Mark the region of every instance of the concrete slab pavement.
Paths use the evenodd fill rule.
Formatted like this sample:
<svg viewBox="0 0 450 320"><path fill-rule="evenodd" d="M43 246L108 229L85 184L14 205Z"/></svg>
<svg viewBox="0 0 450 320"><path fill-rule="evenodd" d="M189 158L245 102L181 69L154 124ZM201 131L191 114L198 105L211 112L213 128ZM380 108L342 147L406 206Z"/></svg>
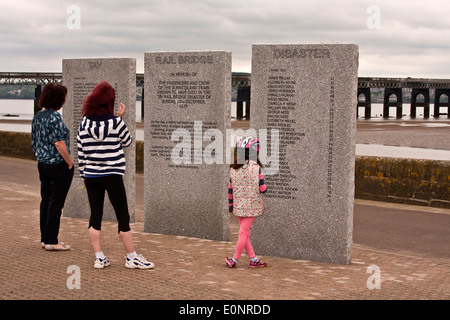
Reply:
<svg viewBox="0 0 450 320"><path fill-rule="evenodd" d="M237 269L229 269L224 262L224 256L233 254L239 227L233 218L230 229L231 241L227 242L177 236L144 233L142 221L137 213L137 222L132 224L133 236L137 251L156 264L155 270L129 270L124 267L124 250L118 237L116 223L103 222L102 242L103 250L111 260L111 266L101 270L93 269L94 258L87 233L87 220L62 217L59 240L71 245L71 250L66 252L49 252L41 248L39 225L39 184L35 162L31 161L0 157L0 218L2 222L0 230L0 270L0 300L60 300L97 299L114 300L131 299L160 300L342 300L434 299L450 300L450 258L437 255L432 256L412 251L388 250L357 243L353 245L352 262L349 266L275 257L260 257L269 264L267 268L250 269L244 254ZM75 283L73 267L78 267L80 289L69 289L71 283ZM391 210L388 204L378 208L376 203L366 202L365 206L372 206L373 210ZM450 218L448 210L432 208L438 213Z"/></svg>

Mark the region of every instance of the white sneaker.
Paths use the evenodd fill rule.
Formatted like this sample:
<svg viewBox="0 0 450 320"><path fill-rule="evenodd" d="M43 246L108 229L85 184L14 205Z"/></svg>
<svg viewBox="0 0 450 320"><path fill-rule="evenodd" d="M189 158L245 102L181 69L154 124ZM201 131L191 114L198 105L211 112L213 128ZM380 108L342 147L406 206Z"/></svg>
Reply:
<svg viewBox="0 0 450 320"><path fill-rule="evenodd" d="M144 269L150 269L154 268L155 265L151 262L147 261L142 255L143 254L140 254L138 255L132 259L126 258L126 260L125 267L133 269L135 268Z"/></svg>
<svg viewBox="0 0 450 320"><path fill-rule="evenodd" d="M106 267L110 265L110 263L109 259L105 257L104 259L98 258L96 258L94 264L94 268L99 269Z"/></svg>

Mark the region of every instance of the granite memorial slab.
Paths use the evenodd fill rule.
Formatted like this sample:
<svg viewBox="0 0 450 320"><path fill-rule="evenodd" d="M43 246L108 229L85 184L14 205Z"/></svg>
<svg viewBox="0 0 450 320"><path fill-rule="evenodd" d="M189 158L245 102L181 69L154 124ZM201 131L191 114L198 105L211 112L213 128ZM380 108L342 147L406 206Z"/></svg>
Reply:
<svg viewBox="0 0 450 320"><path fill-rule="evenodd" d="M124 148L126 164L126 171L123 179L126 191L131 223L135 220L135 143L136 121L136 60L131 58L100 58L88 59L62 59L62 82L68 89L65 105L62 110L63 120L70 131L70 152L75 165L75 172L73 181L67 197L63 212L64 216L79 218L90 218L90 210L86 191L78 170L77 143L76 139L79 126L82 120L82 110L84 99L89 95L96 84L102 81L106 81L114 87L116 92L115 109L116 115L121 101L127 107L123 118L134 141L129 147ZM114 211L106 193L103 220L117 221Z"/></svg>
<svg viewBox="0 0 450 320"><path fill-rule="evenodd" d="M350 264L351 258L353 218L355 146L358 56L358 46L351 44L262 44L253 46L252 51L251 128L279 129L279 140L278 173L265 176L268 191L264 198L265 210L262 216L256 219L253 225L251 240L256 253L262 255L269 255L342 264Z"/></svg>
<svg viewBox="0 0 450 320"><path fill-rule="evenodd" d="M144 232L159 233L227 241L229 237L229 217L227 213L227 182L228 170L225 164L225 144L223 140L226 130L230 125L231 91L231 53L223 51L195 51L191 52L153 52L145 53L144 89L145 93L144 162Z"/></svg>

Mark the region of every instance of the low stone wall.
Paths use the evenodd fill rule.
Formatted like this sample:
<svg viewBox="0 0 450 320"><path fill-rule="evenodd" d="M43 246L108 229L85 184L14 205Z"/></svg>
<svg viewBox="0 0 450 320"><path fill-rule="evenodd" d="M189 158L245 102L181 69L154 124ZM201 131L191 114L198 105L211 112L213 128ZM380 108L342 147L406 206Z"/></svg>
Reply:
<svg viewBox="0 0 450 320"><path fill-rule="evenodd" d="M14 132L4 131L0 131L0 156L12 157L25 159L36 160L34 153L31 148L31 133ZM144 144L143 141L136 141L136 172L143 173L143 148Z"/></svg>
<svg viewBox="0 0 450 320"><path fill-rule="evenodd" d="M435 207L450 208L450 161L441 161L406 159L357 156L355 166L355 198L410 204ZM30 133L0 131L0 156L4 156L36 160L30 146ZM143 173L144 141L136 141L136 173Z"/></svg>
<svg viewBox="0 0 450 320"><path fill-rule="evenodd" d="M389 158L371 157L365 157L359 156L356 161L355 174L355 198L378 200L401 203L446 208L450 208L450 161L443 161Z"/></svg>
<svg viewBox="0 0 450 320"><path fill-rule="evenodd" d="M36 160L34 153L32 150L30 145L31 141L31 133L14 132L4 131L0 131L0 155L5 156L26 159Z"/></svg>
<svg viewBox="0 0 450 320"><path fill-rule="evenodd" d="M135 140L136 144L136 173L143 173L144 171L144 143L143 141Z"/></svg>

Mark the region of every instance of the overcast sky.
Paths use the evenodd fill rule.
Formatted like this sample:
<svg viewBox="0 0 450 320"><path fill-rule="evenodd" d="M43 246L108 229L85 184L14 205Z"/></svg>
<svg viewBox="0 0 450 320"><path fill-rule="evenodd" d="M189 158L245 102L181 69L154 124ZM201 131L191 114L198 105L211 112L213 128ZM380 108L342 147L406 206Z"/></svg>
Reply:
<svg viewBox="0 0 450 320"><path fill-rule="evenodd" d="M61 59L66 58L111 57L129 57L137 59L137 72L144 72L144 52L157 51L222 50L232 51L234 72L251 72L251 44L266 43L354 43L360 45L359 76L385 77L450 78L450 0L340 0L174 0L128 0L124 1L100 0L59 1L55 0L0 0L0 71L61 72Z"/></svg>

